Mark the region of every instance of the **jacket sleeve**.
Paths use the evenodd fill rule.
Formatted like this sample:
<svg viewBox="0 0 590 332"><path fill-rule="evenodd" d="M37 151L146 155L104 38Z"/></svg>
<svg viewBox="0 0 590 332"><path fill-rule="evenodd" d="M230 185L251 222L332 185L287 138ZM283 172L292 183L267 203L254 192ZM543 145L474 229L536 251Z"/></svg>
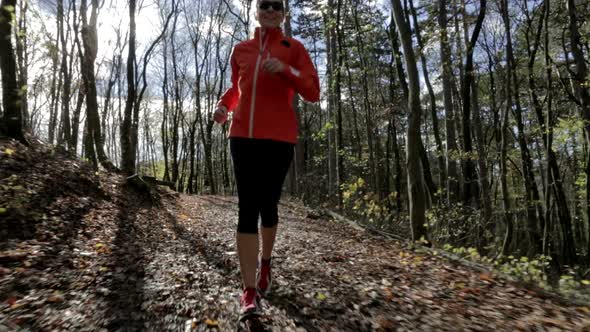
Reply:
<svg viewBox="0 0 590 332"><path fill-rule="evenodd" d="M239 99L239 89L238 85L239 75L239 67L236 58L235 46L230 57L231 69L231 87L228 88L217 103L217 107L225 106L229 112L234 110L238 103Z"/></svg>
<svg viewBox="0 0 590 332"><path fill-rule="evenodd" d="M301 44L297 43L296 54L294 63L286 65L284 70L282 73L285 78L290 82L293 87L303 98L309 102L318 102L320 98L320 87L318 75L314 65L306 49Z"/></svg>

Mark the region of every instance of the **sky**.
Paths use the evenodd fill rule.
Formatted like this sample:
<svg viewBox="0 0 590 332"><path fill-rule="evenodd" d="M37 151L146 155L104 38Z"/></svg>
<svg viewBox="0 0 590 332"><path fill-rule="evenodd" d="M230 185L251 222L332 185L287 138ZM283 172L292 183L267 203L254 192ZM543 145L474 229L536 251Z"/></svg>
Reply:
<svg viewBox="0 0 590 332"><path fill-rule="evenodd" d="M116 34L116 30L120 28L122 36L125 37L129 24L128 0L103 0L104 4L99 13L98 22L98 39L99 45L98 50L97 65L103 59L111 59L115 48ZM146 48L160 32L161 26L161 20L156 0L137 0L142 5L136 17L137 31L137 36L138 58L140 58ZM38 0L41 7L43 7L48 17L44 21L47 30L54 34L55 28L55 20L52 16L54 15L56 9L55 0ZM388 17L391 0L377 0L378 5ZM238 9L242 6L240 0L230 0ZM253 10L250 14L253 29L255 22ZM221 0L177 0L180 1L223 1ZM178 25L181 27L186 23L181 20ZM64 0L66 7L69 0ZM122 53L127 54L126 50ZM319 0L324 2L328 0ZM424 83L422 88L425 89Z"/></svg>

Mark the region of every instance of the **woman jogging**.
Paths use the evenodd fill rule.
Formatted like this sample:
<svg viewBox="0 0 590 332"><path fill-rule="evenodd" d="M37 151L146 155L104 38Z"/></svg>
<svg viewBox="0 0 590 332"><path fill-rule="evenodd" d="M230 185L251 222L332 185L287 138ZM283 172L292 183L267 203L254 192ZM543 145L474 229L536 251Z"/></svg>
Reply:
<svg viewBox="0 0 590 332"><path fill-rule="evenodd" d="M222 125L228 119L228 112L233 112L230 134L230 146L239 198L239 217L236 240L244 291L240 301L242 317L259 313L258 298L267 294L271 285L271 257L278 224L278 205L285 177L292 161L298 134L297 120L292 103L295 93L299 93L306 101L315 102L319 101L319 79L308 52L299 41L284 36L280 27L285 17L285 7L282 0L257 0L256 5L256 17L260 25L255 31L254 38L240 43L234 47L231 57L231 87L223 94L213 118ZM260 215L262 226L261 232L262 252L259 258L258 219Z"/></svg>

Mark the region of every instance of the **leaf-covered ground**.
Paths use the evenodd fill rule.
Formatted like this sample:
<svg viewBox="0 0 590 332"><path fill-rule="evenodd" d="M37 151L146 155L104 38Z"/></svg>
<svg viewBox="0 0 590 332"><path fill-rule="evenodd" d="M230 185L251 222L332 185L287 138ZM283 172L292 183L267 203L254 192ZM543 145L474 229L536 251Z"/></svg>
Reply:
<svg viewBox="0 0 590 332"><path fill-rule="evenodd" d="M125 185L122 176L103 174L97 175L86 165L47 148L33 152L19 145L3 143L0 150L0 331L178 331L235 330L240 284L234 238L237 219L237 200L232 197L178 195L162 190L153 198ZM590 330L590 308L560 303L497 278L448 261L443 258L409 250L404 244L374 236L331 219L321 217L299 204L285 200L280 207L281 223L274 261L274 293L264 301L263 329L270 331L577 331Z"/></svg>

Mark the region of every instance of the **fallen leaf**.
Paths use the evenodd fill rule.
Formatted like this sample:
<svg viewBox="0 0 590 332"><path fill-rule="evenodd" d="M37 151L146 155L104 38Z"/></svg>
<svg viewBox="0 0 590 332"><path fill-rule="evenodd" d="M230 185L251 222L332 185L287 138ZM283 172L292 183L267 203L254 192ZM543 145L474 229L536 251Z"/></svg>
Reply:
<svg viewBox="0 0 590 332"><path fill-rule="evenodd" d="M211 328L215 327L219 327L219 322L216 320L207 319L206 318L205 323L207 326L207 327Z"/></svg>
<svg viewBox="0 0 590 332"><path fill-rule="evenodd" d="M494 281L491 274L489 273L483 273L479 275L480 280L490 282L494 282Z"/></svg>
<svg viewBox="0 0 590 332"><path fill-rule="evenodd" d="M397 325L395 321L382 317L379 321L378 326L379 324L379 328L378 331L393 331Z"/></svg>
<svg viewBox="0 0 590 332"><path fill-rule="evenodd" d="M12 156L10 155L14 154L15 151L12 149L8 148L6 149L5 149L4 153L9 156Z"/></svg>
<svg viewBox="0 0 590 332"><path fill-rule="evenodd" d="M385 288L384 290L383 288L384 297L385 297L387 301L393 301L395 297L391 289L389 288Z"/></svg>
<svg viewBox="0 0 590 332"><path fill-rule="evenodd" d="M470 294L475 295L479 295L481 294L481 290L477 288L463 288L461 291L460 297L461 295Z"/></svg>
<svg viewBox="0 0 590 332"><path fill-rule="evenodd" d="M7 268L1 267L0 268L0 277L2 277L11 273L11 270Z"/></svg>
<svg viewBox="0 0 590 332"><path fill-rule="evenodd" d="M453 288L458 289L462 289L466 287L466 284L462 282L456 282L458 283L453 282L451 285Z"/></svg>
<svg viewBox="0 0 590 332"><path fill-rule="evenodd" d="M12 310L16 310L25 306L25 304L23 303L17 303L13 304L10 308Z"/></svg>
<svg viewBox="0 0 590 332"><path fill-rule="evenodd" d="M431 299L434 298L434 294L430 291L426 291L428 290L420 292L421 296L427 299Z"/></svg>
<svg viewBox="0 0 590 332"><path fill-rule="evenodd" d="M46 300L48 301L46 302L53 303L60 303L64 302L65 298L64 300L64 296L57 292Z"/></svg>
<svg viewBox="0 0 590 332"><path fill-rule="evenodd" d="M6 304L10 306L14 305L16 303L17 299L15 296L12 296L10 297L6 300L5 301Z"/></svg>
<svg viewBox="0 0 590 332"><path fill-rule="evenodd" d="M413 261L413 265L418 266L422 264L423 262L423 258L419 256L415 256L417 257L414 257Z"/></svg>
<svg viewBox="0 0 590 332"><path fill-rule="evenodd" d="M327 296L325 294L321 293L317 293L316 298L317 299L321 301L323 301L327 299Z"/></svg>

